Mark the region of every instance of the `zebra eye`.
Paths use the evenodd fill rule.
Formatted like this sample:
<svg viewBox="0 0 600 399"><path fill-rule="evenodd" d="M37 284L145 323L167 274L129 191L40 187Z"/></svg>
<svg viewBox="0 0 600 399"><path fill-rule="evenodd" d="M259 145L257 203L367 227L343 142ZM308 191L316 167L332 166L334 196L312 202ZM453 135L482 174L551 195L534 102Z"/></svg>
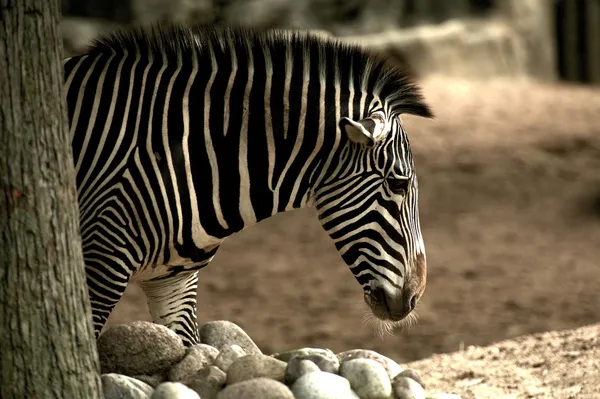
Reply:
<svg viewBox="0 0 600 399"><path fill-rule="evenodd" d="M393 193L398 195L405 196L408 190L410 184L409 179L402 179L391 178L387 179L388 186Z"/></svg>

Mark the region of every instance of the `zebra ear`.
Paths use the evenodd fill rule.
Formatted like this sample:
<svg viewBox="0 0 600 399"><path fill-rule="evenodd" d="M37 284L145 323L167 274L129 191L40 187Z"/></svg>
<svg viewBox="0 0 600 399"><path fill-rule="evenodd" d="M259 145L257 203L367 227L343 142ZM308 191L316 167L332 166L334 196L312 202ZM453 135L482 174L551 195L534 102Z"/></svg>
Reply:
<svg viewBox="0 0 600 399"><path fill-rule="evenodd" d="M360 144L365 145L370 147L374 144L374 140L372 132L368 129L373 129L375 125L371 119L367 118L363 120L357 122L350 119L351 118L343 117L339 123L340 129L345 132L350 141Z"/></svg>

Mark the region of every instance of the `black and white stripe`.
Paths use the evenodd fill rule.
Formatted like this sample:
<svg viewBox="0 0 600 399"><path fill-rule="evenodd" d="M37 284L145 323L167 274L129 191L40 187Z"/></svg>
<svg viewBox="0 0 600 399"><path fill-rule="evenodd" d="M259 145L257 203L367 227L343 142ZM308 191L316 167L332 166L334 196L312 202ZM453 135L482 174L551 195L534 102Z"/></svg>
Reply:
<svg viewBox="0 0 600 399"><path fill-rule="evenodd" d="M88 53L64 61L66 93L73 141L84 253L95 326L98 333L131 279L141 281L154 319L181 334L187 344L197 342L195 307L197 271L208 264L226 237L278 212L316 205L320 220L367 294L375 280L402 289L424 255L417 210L417 185L409 143L398 116L403 113L431 116L414 83L385 61L354 46L300 32L273 31L260 33L242 29L170 26L126 30L97 41ZM406 193L391 192L389 184L408 181Z"/></svg>

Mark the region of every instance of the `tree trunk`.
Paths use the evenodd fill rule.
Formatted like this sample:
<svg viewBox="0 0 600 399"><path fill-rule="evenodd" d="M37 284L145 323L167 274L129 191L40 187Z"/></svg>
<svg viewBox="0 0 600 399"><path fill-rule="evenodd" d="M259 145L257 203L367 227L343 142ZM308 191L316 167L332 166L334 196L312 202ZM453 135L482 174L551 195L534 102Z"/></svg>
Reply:
<svg viewBox="0 0 600 399"><path fill-rule="evenodd" d="M97 356L83 262L76 198L74 170L63 95L62 47L58 30L59 14L59 0L0 0L0 358L0 397L4 399L15 398L98 398L101 391Z"/></svg>

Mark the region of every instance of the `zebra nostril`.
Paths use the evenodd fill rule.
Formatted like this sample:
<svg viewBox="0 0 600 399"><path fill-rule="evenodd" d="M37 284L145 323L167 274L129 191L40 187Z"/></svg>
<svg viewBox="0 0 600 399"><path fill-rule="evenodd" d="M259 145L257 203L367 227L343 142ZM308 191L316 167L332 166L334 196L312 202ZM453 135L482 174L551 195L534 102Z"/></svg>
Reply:
<svg viewBox="0 0 600 399"><path fill-rule="evenodd" d="M409 301L409 311L411 311L415 309L417 301L417 297L416 295L412 295Z"/></svg>

